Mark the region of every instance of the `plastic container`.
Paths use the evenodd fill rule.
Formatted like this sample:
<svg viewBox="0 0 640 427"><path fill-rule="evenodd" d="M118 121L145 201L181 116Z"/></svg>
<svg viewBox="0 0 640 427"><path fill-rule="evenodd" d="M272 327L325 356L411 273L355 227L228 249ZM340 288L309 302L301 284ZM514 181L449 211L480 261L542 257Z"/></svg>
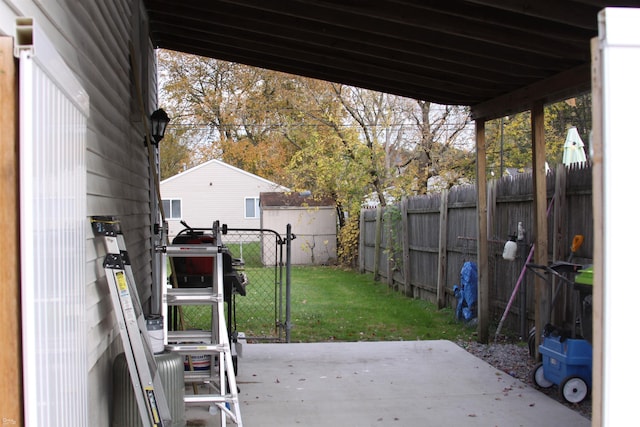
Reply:
<svg viewBox="0 0 640 427"><path fill-rule="evenodd" d="M211 355L194 355L186 356L188 355L183 356L184 370L187 371L209 371L211 368ZM189 356L191 359L191 366L189 363Z"/></svg>
<svg viewBox="0 0 640 427"><path fill-rule="evenodd" d="M146 319L146 324L148 333L152 348L153 353L156 354L162 353L164 350L164 339L163 320L162 316L158 315L149 315Z"/></svg>
<svg viewBox="0 0 640 427"><path fill-rule="evenodd" d="M582 378L591 388L592 374L592 346L587 340L579 339L564 339L562 342L560 337L549 336L544 338L543 343L539 346L539 350L542 356L545 378L557 385L561 384L565 379L576 376Z"/></svg>
<svg viewBox="0 0 640 427"><path fill-rule="evenodd" d="M590 268L583 269L579 271L575 278L575 282L579 284L593 286L593 267L588 267Z"/></svg>
<svg viewBox="0 0 640 427"><path fill-rule="evenodd" d="M514 261L516 257L518 246L516 241L515 236L511 236L510 240L506 242L503 252L503 259L510 261Z"/></svg>

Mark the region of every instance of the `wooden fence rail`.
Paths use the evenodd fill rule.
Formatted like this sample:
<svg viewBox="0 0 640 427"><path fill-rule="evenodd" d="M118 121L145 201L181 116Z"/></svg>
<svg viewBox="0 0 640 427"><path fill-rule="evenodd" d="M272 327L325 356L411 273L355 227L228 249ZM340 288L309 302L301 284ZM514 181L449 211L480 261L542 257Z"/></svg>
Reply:
<svg viewBox="0 0 640 427"><path fill-rule="evenodd" d="M438 194L405 198L398 204L376 209L362 210L360 218L360 235L359 264L361 272L373 273L374 277L406 295L435 303L440 307L455 307L454 285L459 284L461 267L467 261L476 261L477 239L476 186L457 186ZM533 220L534 219L532 174L521 174L489 182L487 198L489 248L489 264L488 268L490 312L491 322L497 324L514 292L515 286L523 270L534 239ZM593 227L591 169L588 165L578 168L568 168L561 165L547 175L549 260L566 262L571 255L573 262L584 265L592 264L593 244ZM533 283L532 272L526 271L503 328L526 337L534 319L534 289L526 283ZM504 245L511 235L517 235L519 222L524 229L523 239L518 240L517 258L513 261L504 260L502 256ZM552 322L556 323L568 313L568 297L561 297L554 306ZM575 254L569 253L573 237L578 234L584 236L584 243ZM567 284L554 283L553 288Z"/></svg>

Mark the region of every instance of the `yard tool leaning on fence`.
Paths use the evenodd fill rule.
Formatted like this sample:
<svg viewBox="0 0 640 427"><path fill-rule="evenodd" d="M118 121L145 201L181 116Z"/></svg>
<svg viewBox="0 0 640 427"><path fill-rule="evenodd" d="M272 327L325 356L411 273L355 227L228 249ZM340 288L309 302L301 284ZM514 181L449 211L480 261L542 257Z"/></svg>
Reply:
<svg viewBox="0 0 640 427"><path fill-rule="evenodd" d="M530 262L534 251L535 245L532 245L528 256L522 269L511 296L496 330L494 340L497 341L498 337L511 306L521 283L524 278L527 266L533 266ZM568 260L566 264L567 268L573 272L577 271L576 265L570 263L576 251L580 248L584 241L584 235L575 235L572 241L571 250ZM550 273L562 279L566 279L558 271L563 272L559 262L556 269L551 268ZM559 285L554 292L552 299L552 306L554 305L560 289L562 288ZM535 329L531 329L530 336L535 333ZM539 276L544 278L544 276Z"/></svg>
<svg viewBox="0 0 640 427"><path fill-rule="evenodd" d="M509 301L502 316L495 333L494 339L496 342L501 331L504 322L517 293L518 290L521 283L524 278L526 270L526 266L530 261L533 255L535 245L532 244L530 251L519 276ZM555 194L550 202L546 212L547 218L553 205L555 198Z"/></svg>
<svg viewBox="0 0 640 427"><path fill-rule="evenodd" d="M526 265L530 262L534 252L535 245L532 244L527 258L518 278L515 286L508 303L497 327L494 338L494 341L497 341L503 325L512 304L514 300L518 290L521 283L524 278L526 270Z"/></svg>

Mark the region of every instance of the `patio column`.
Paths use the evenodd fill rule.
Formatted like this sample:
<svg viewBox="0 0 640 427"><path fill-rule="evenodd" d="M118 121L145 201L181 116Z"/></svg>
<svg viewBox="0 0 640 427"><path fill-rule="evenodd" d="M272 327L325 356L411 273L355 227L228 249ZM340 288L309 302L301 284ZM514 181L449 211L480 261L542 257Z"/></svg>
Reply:
<svg viewBox="0 0 640 427"><path fill-rule="evenodd" d="M534 254L534 263L540 265L548 265L548 230L546 210L547 210L545 154L544 127L544 105L542 101L537 101L533 106L531 113L532 137L534 212L534 220L533 229L535 249ZM550 285L536 274L534 279L535 299L536 350L540 342L541 333L546 323L550 322Z"/></svg>
<svg viewBox="0 0 640 427"><path fill-rule="evenodd" d="M477 257L478 277L478 342L487 343L489 334L489 289L488 266L488 242L487 193L486 160L486 150L485 123L484 119L476 119L476 175L477 197L478 239Z"/></svg>

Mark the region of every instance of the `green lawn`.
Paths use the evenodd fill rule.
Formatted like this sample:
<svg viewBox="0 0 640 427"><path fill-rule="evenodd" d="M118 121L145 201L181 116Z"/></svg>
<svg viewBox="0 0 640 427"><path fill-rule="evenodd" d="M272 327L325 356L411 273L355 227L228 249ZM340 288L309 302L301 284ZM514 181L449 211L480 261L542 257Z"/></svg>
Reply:
<svg viewBox="0 0 640 427"><path fill-rule="evenodd" d="M242 258L246 267L262 267L263 263L261 257L262 256L261 249L261 245L259 241L253 241L255 242L231 243L225 243L226 248L227 247L234 258Z"/></svg>
<svg viewBox="0 0 640 427"><path fill-rule="evenodd" d="M331 267L293 267L291 273L291 342L361 341L424 340L442 339L455 340L459 339L470 340L475 330L466 327L455 319L453 309L438 310L434 304L409 298L389 289L387 285L373 280L373 276ZM245 332L247 336L275 336L275 299L273 295L273 268L246 268L250 283L247 289L247 296L236 296L237 321L238 331ZM188 327L208 329L210 324L210 310L206 307L184 307ZM271 279L261 283L250 279L264 273L270 274Z"/></svg>
<svg viewBox="0 0 640 427"><path fill-rule="evenodd" d="M470 338L474 331L455 321L453 309L438 310L434 304L408 298L388 288L386 284L374 281L373 276L329 267L298 267L292 269L291 312L292 329L291 334L291 342L417 340Z"/></svg>

